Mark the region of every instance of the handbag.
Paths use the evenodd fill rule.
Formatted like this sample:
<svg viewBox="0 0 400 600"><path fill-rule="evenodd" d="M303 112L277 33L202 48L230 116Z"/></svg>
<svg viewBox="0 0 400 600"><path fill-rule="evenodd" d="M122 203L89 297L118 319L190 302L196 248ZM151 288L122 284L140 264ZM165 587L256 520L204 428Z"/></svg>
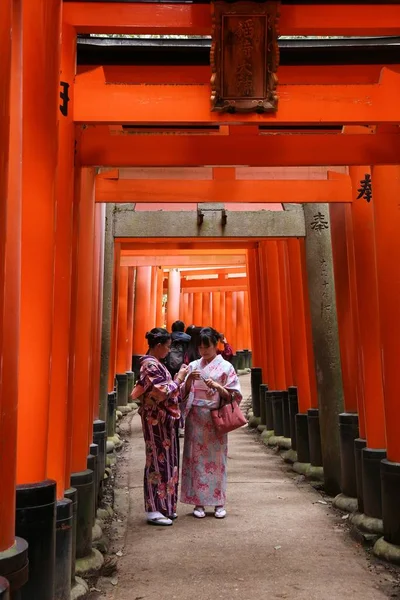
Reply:
<svg viewBox="0 0 400 600"><path fill-rule="evenodd" d="M242 412L236 400L235 401L233 395L227 404L222 404L222 397L221 399L219 408L210 411L212 420L217 436L221 437L229 432L241 427L248 423Z"/></svg>

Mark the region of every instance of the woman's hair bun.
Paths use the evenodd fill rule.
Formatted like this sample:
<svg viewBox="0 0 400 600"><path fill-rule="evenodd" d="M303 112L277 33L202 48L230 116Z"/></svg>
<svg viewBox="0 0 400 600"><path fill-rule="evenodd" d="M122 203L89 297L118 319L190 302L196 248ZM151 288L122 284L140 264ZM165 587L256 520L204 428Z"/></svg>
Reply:
<svg viewBox="0 0 400 600"><path fill-rule="evenodd" d="M145 337L145 339L149 339L149 334L150 336L149 332L146 332Z"/></svg>

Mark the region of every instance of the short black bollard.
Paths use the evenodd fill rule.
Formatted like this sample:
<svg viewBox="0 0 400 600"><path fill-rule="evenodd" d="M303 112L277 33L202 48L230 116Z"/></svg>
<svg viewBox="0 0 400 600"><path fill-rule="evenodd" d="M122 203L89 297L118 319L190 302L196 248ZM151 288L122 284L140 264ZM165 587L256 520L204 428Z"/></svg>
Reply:
<svg viewBox="0 0 400 600"><path fill-rule="evenodd" d="M9 598L8 593L8 588L4 582L4 579L9 587L12 600L20 600L21 596L21 588L25 585L28 580L29 569L28 558L28 543L23 539L16 537L15 544L11 552L2 553L0 560L0 582L3 578L3 583L0 583L0 589L4 595L0 594L0 598Z"/></svg>
<svg viewBox="0 0 400 600"><path fill-rule="evenodd" d="M236 372L238 371L238 358L236 354L235 354L231 356L230 361Z"/></svg>
<svg viewBox="0 0 400 600"><path fill-rule="evenodd" d="M95 445L90 445L90 453L87 458L87 469L93 471L93 525L94 527L96 517L97 505L96 499L97 495L97 455L96 453L98 449Z"/></svg>
<svg viewBox="0 0 400 600"><path fill-rule="evenodd" d="M308 426L308 417L306 413L297 413L295 417L296 421L296 436L297 454L298 462L307 464L310 463L309 433Z"/></svg>
<svg viewBox="0 0 400 600"><path fill-rule="evenodd" d="M312 466L318 467L323 466L322 456L321 441L320 427L319 420L319 410L314 408L307 411L308 425L309 444L310 454L310 462Z"/></svg>
<svg viewBox="0 0 400 600"><path fill-rule="evenodd" d="M244 362L244 368L246 369L250 368L250 357L248 348L243 350Z"/></svg>
<svg viewBox="0 0 400 600"><path fill-rule="evenodd" d="M285 438L290 438L290 419L289 402L288 391L284 390L286 391L282 391L282 395L283 417L283 429L284 433L283 434Z"/></svg>
<svg viewBox="0 0 400 600"><path fill-rule="evenodd" d="M354 442L355 468L356 474L357 492L358 508L358 512L364 513L363 488L363 480L362 457L362 451L366 446L366 439L357 438Z"/></svg>
<svg viewBox="0 0 400 600"><path fill-rule="evenodd" d="M262 383L262 369L254 366L251 370L251 392L253 413L254 417L260 418L260 386Z"/></svg>
<svg viewBox="0 0 400 600"><path fill-rule="evenodd" d="M116 374L118 393L118 406L126 406L128 402L128 378L126 373Z"/></svg>
<svg viewBox="0 0 400 600"><path fill-rule="evenodd" d="M67 498L57 502L56 519L56 557L55 580L55 600L70 600L71 594L71 574L73 531L73 502Z"/></svg>
<svg viewBox="0 0 400 600"><path fill-rule="evenodd" d="M134 373L135 383L138 380L140 372L140 363L142 356L143 355L139 355L135 354L136 355L132 355L132 370Z"/></svg>
<svg viewBox="0 0 400 600"><path fill-rule="evenodd" d="M275 436L284 436L283 413L283 398L282 391L273 391L272 402L273 414L274 430Z"/></svg>
<svg viewBox="0 0 400 600"><path fill-rule="evenodd" d="M290 430L291 446L294 451L298 450L297 449L296 420L296 415L298 412L298 402L297 387L291 386L288 389L289 412L290 426Z"/></svg>
<svg viewBox="0 0 400 600"><path fill-rule="evenodd" d="M127 371L126 373L127 377L128 397L128 402L130 401L130 397L134 386L134 372L132 371Z"/></svg>
<svg viewBox="0 0 400 600"><path fill-rule="evenodd" d="M382 510L384 534L385 540L391 544L400 545L400 513L399 509L400 503L400 464L388 461L386 459L381 462L382 499Z"/></svg>
<svg viewBox="0 0 400 600"><path fill-rule="evenodd" d="M108 393L107 410L107 437L111 438L115 435L116 423L116 401L117 395L115 391Z"/></svg>
<svg viewBox="0 0 400 600"><path fill-rule="evenodd" d="M273 404L273 398L274 392L268 390L265 394L266 414L266 429L269 431L273 431L274 429Z"/></svg>
<svg viewBox="0 0 400 600"><path fill-rule="evenodd" d="M77 491L78 506L77 507L77 526L76 549L76 558L83 558L89 556L92 551L92 531L94 519L93 510L94 512L94 483L93 470L88 470L71 474L71 484Z"/></svg>
<svg viewBox="0 0 400 600"><path fill-rule="evenodd" d="M103 482L106 464L106 446L107 438L106 425L105 421L100 420L96 420L93 424L93 443L97 445L98 447L97 474L97 495L100 500L102 496L102 484Z"/></svg>
<svg viewBox="0 0 400 600"><path fill-rule="evenodd" d="M357 487L356 474L355 459L354 440L359 436L358 419L358 415L354 413L343 413L339 415L340 456L341 460L341 491L345 496L357 498Z"/></svg>
<svg viewBox="0 0 400 600"><path fill-rule="evenodd" d="M16 534L28 542L29 579L21 590L21 600L31 600L35 598L42 600L54 600L55 580L55 547L56 525L56 482L52 480L48 480L35 484L17 486L16 495Z"/></svg>
<svg viewBox="0 0 400 600"><path fill-rule="evenodd" d="M386 450L382 449L374 449L366 447L361 450L362 471L363 499L364 507L364 512L367 516L380 519L382 518L382 505L381 482L381 461L386 458Z"/></svg>
<svg viewBox="0 0 400 600"><path fill-rule="evenodd" d="M268 391L268 387L266 384L262 384L261 383L259 392L260 396L260 425L266 426L266 392Z"/></svg>
<svg viewBox="0 0 400 600"><path fill-rule="evenodd" d="M72 504L72 533L71 572L70 576L71 578L71 583L74 583L75 579L76 550L77 523L77 490L74 488L70 488L65 491L64 496L67 499L71 500Z"/></svg>

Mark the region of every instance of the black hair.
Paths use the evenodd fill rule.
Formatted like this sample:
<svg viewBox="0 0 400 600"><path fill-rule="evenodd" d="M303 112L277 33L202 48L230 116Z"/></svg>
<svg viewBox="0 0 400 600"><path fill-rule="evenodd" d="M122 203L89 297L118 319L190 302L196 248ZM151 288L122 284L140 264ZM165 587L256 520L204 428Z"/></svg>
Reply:
<svg viewBox="0 0 400 600"><path fill-rule="evenodd" d="M149 348L153 348L159 344L164 344L171 339L171 335L166 329L160 328L154 328L147 332L145 336L148 342Z"/></svg>
<svg viewBox="0 0 400 600"><path fill-rule="evenodd" d="M218 331L211 327L207 327L200 330L197 344L198 346L202 345L208 347L212 346L216 346L220 340L220 335Z"/></svg>
<svg viewBox="0 0 400 600"><path fill-rule="evenodd" d="M200 358L200 355L198 350L199 340L199 335L202 328L194 326L195 325L191 325L187 327L186 332L192 338L188 344L187 355L189 362L191 362Z"/></svg>
<svg viewBox="0 0 400 600"><path fill-rule="evenodd" d="M172 325L172 332L184 332L185 328L185 324L180 320L176 320Z"/></svg>

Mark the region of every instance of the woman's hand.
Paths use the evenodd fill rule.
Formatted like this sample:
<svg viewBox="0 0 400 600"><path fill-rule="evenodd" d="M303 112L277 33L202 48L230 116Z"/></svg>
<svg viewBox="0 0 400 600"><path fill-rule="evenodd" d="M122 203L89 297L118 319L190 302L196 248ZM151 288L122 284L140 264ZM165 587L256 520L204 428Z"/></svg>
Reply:
<svg viewBox="0 0 400 600"><path fill-rule="evenodd" d="M191 371L188 376L187 381L191 384L193 381L198 380L201 378L201 374L200 370L194 369L196 370Z"/></svg>
<svg viewBox="0 0 400 600"><path fill-rule="evenodd" d="M224 391L224 389L221 385L210 378L209 378L205 380L205 384L211 389L220 393Z"/></svg>
<svg viewBox="0 0 400 600"><path fill-rule="evenodd" d="M187 375L189 369L188 365L183 364L180 369L176 376L175 381L180 384L184 381Z"/></svg>

